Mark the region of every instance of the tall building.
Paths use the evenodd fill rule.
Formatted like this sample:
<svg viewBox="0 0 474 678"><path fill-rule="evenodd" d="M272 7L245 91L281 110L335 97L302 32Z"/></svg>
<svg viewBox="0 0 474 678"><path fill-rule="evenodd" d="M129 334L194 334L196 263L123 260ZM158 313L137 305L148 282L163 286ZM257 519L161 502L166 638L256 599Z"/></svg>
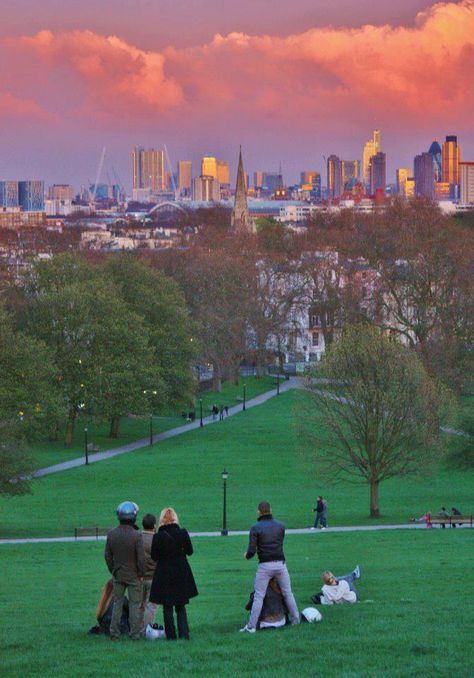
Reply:
<svg viewBox="0 0 474 678"><path fill-rule="evenodd" d="M382 152L378 152L371 157L369 165L370 189L370 193L374 194L378 191L385 191L386 181L386 154Z"/></svg>
<svg viewBox="0 0 474 678"><path fill-rule="evenodd" d="M300 173L300 179L301 189L309 194L309 198L319 200L321 197L321 174L317 171L304 171Z"/></svg>
<svg viewBox="0 0 474 678"><path fill-rule="evenodd" d="M360 165L359 160L342 160L342 181L344 190L351 190L355 185L359 179Z"/></svg>
<svg viewBox="0 0 474 678"><path fill-rule="evenodd" d="M432 153L426 152L414 157L414 163L415 191L416 196L424 197L432 200L434 197L435 170Z"/></svg>
<svg viewBox="0 0 474 678"><path fill-rule="evenodd" d="M204 156L201 161L201 176L207 176L212 177L216 179L217 177L217 164L218 162L216 157L210 156Z"/></svg>
<svg viewBox="0 0 474 678"><path fill-rule="evenodd" d="M334 198L338 198L342 195L343 189L343 184L342 161L335 155L330 155L327 160L327 180L328 196L330 199Z"/></svg>
<svg viewBox="0 0 474 678"><path fill-rule="evenodd" d="M221 160L217 160L217 179L220 184L225 185L230 185L230 169L228 161Z"/></svg>
<svg viewBox="0 0 474 678"><path fill-rule="evenodd" d="M363 153L362 166L363 176L363 180L367 187L371 186L370 185L370 162L371 158L381 151L381 134L380 130L374 130L372 139L367 142L364 146Z"/></svg>
<svg viewBox="0 0 474 678"><path fill-rule="evenodd" d="M44 212L44 181L36 180L18 181L19 191L19 203L24 212Z"/></svg>
<svg viewBox="0 0 474 678"><path fill-rule="evenodd" d="M446 136L446 140L443 144L442 149L442 180L443 182L455 185L459 184L459 164L461 160L461 150L457 143L457 136L452 135Z"/></svg>
<svg viewBox="0 0 474 678"><path fill-rule="evenodd" d="M242 149L240 148L237 174L235 194L234 205L231 217L231 230L235 232L255 232L255 225L248 210L247 197L246 178L243 164L242 153Z"/></svg>
<svg viewBox="0 0 474 678"><path fill-rule="evenodd" d="M255 171L254 174L254 188L257 189L261 189L263 186L263 172L261 171Z"/></svg>
<svg viewBox="0 0 474 678"><path fill-rule="evenodd" d="M413 173L411 169L407 168L396 168L396 183L398 196L399 195L403 197L408 197L406 193L406 187L408 179L412 176Z"/></svg>
<svg viewBox="0 0 474 678"><path fill-rule="evenodd" d="M0 207L19 207L19 181L12 181L6 180L4 181L0 181Z"/></svg>
<svg viewBox="0 0 474 678"><path fill-rule="evenodd" d="M134 190L141 189L147 189L152 193L159 193L166 190L165 157L164 150L158 150L152 149L146 150L141 147L135 147L132 153L132 182Z"/></svg>
<svg viewBox="0 0 474 678"><path fill-rule="evenodd" d="M180 160L178 163L178 187L180 195L188 197L191 195L192 181L192 164L190 160Z"/></svg>
<svg viewBox="0 0 474 678"><path fill-rule="evenodd" d="M201 202L219 202L221 198L220 189L220 185L215 177L202 175L193 179L193 200Z"/></svg>
<svg viewBox="0 0 474 678"><path fill-rule="evenodd" d="M274 193L278 190L283 187L283 182L281 173L269 172L262 172L262 190L269 192Z"/></svg>
<svg viewBox="0 0 474 678"><path fill-rule="evenodd" d="M70 201L74 201L74 186L67 184L54 184L48 188L48 200Z"/></svg>
<svg viewBox="0 0 474 678"><path fill-rule="evenodd" d="M428 151L431 155L433 159L435 182L442 182L442 153L441 148L438 142L434 140L431 145Z"/></svg>
<svg viewBox="0 0 474 678"><path fill-rule="evenodd" d="M474 162L467 162L465 161L460 163L459 167L460 171L460 200L461 204L474 204Z"/></svg>

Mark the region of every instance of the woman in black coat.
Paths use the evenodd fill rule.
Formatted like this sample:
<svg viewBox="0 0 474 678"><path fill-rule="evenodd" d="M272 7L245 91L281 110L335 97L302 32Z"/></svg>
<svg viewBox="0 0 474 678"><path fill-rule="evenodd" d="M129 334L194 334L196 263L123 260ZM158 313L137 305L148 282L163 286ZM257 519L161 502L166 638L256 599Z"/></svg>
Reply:
<svg viewBox="0 0 474 678"><path fill-rule="evenodd" d="M167 640L176 640L176 633L173 614L173 605L176 612L179 638L189 639L189 630L185 605L189 603L189 599L198 595L197 589L192 572L186 557L194 552L188 532L179 526L178 517L173 508L167 507L161 512L159 522L160 526L158 531L153 537L151 549L151 558L157 562L151 587L149 601L163 606L164 625Z"/></svg>

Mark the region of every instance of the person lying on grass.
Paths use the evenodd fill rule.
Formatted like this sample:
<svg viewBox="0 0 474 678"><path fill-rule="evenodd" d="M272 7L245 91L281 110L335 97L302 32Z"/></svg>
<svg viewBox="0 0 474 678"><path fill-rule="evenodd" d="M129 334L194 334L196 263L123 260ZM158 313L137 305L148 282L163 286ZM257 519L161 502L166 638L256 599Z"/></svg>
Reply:
<svg viewBox="0 0 474 678"><path fill-rule="evenodd" d="M288 621L288 610L285 604L281 590L276 580L273 576L269 582L263 602L262 609L257 624L257 629L279 628L285 625ZM245 607L246 611L251 611L254 598L254 591L252 591L248 602Z"/></svg>
<svg viewBox="0 0 474 678"><path fill-rule="evenodd" d="M358 594L352 582L361 578L360 567L357 565L351 574L339 577L335 577L331 571L324 571L321 576L324 583L321 592L311 597L311 601L316 604L330 605L334 604L351 603L355 603L358 599Z"/></svg>

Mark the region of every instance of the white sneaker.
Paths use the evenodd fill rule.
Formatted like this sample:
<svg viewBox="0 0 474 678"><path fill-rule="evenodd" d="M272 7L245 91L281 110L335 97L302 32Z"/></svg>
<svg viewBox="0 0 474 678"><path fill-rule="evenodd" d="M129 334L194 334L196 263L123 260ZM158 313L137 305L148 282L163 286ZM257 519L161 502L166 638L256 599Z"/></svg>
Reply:
<svg viewBox="0 0 474 678"><path fill-rule="evenodd" d="M315 527L311 527L310 530L314 531L316 528Z"/></svg>
<svg viewBox="0 0 474 678"><path fill-rule="evenodd" d="M255 633L256 631L256 629L254 628L250 628L247 623L244 627L239 630L240 632Z"/></svg>
<svg viewBox="0 0 474 678"><path fill-rule="evenodd" d="M321 530L326 530L326 527L321 527Z"/></svg>

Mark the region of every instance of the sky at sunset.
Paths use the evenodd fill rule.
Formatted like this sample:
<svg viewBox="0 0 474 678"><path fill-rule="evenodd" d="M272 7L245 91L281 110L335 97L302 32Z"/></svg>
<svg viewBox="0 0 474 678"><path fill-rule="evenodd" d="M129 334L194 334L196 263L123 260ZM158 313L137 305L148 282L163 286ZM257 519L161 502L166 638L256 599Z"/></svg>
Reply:
<svg viewBox="0 0 474 678"><path fill-rule="evenodd" d="M135 144L159 148L166 142L173 166L178 159L192 159L197 175L199 158L206 153L230 160L234 177L239 143L243 146L246 170L276 170L281 160L286 181L295 181L302 169L324 170L324 157L334 153L345 159L361 158L363 145L375 127L382 130L382 149L387 153L388 180L393 182L395 166L412 166L413 155L427 150L434 137L441 142L446 134L457 134L464 160L474 160L474 0L456 2L340 0L293 0L290 4L269 0L18 0L2 8L0 31L0 127L1 133L0 178L43 178L48 182L72 182L76 187L94 178L102 146L107 146L107 166L116 168L127 188L131 184L130 151Z"/></svg>

